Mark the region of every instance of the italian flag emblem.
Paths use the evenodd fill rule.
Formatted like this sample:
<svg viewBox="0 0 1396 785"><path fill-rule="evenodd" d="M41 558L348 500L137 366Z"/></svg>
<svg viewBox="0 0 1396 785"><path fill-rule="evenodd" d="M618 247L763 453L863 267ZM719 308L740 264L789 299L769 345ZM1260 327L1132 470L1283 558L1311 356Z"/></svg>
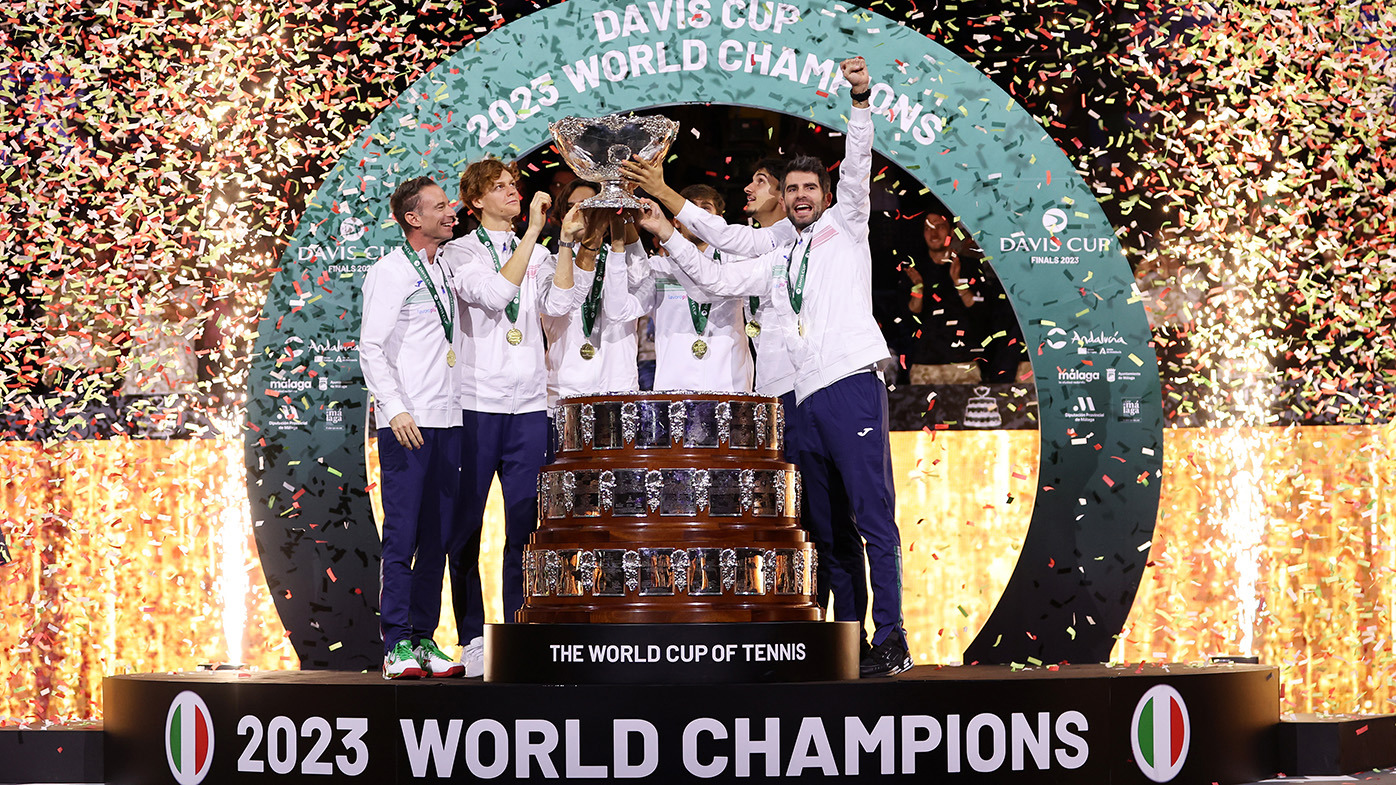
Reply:
<svg viewBox="0 0 1396 785"><path fill-rule="evenodd" d="M185 691L177 695L170 705L165 725L165 750L168 765L175 780L179 785L199 785L210 772L214 749L214 737L211 715L205 702L193 691Z"/></svg>
<svg viewBox="0 0 1396 785"><path fill-rule="evenodd" d="M1146 691L1136 706L1131 724L1131 742L1135 760L1142 773L1152 781L1162 783L1171 781L1179 774L1186 760L1190 744L1190 723L1187 708L1180 694L1172 687L1160 684Z"/></svg>

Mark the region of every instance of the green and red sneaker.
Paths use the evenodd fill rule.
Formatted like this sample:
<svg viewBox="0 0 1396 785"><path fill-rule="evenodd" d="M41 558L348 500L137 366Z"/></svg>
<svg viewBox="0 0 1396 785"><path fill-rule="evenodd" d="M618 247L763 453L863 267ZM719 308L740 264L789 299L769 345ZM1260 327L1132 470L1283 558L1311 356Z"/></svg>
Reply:
<svg viewBox="0 0 1396 785"><path fill-rule="evenodd" d="M461 663L453 660L449 657L430 639L421 639L415 650L415 657L425 670L427 676L439 678L462 677L465 672L465 666Z"/></svg>
<svg viewBox="0 0 1396 785"><path fill-rule="evenodd" d="M426 676L426 672L417 658L413 647L406 639L397 642L384 658L382 672L384 678L389 680L400 679L418 679Z"/></svg>

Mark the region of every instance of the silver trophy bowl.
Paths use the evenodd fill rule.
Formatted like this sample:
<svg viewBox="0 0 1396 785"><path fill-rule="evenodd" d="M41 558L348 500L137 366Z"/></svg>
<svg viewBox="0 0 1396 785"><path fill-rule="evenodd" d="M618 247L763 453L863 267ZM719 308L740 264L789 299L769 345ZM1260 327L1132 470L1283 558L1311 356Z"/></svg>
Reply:
<svg viewBox="0 0 1396 785"><path fill-rule="evenodd" d="M655 163L666 155L679 130L679 122L660 116L642 116L613 114L595 118L566 117L549 125L552 135L566 162L579 177L598 182L603 186L599 194L580 203L578 207L615 209L640 208L642 203L633 196L634 185L623 180L619 165L635 156L648 163Z"/></svg>

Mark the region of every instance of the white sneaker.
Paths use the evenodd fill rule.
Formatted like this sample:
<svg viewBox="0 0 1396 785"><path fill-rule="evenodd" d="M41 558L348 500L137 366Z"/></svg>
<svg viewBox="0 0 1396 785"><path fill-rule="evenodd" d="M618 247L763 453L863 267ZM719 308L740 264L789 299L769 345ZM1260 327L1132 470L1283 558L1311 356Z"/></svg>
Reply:
<svg viewBox="0 0 1396 785"><path fill-rule="evenodd" d="M392 649L385 655L382 670L382 674L385 679L417 679L425 676L426 672L417 660L412 646L406 639L396 643Z"/></svg>
<svg viewBox="0 0 1396 785"><path fill-rule="evenodd" d="M448 657L430 638L420 640L414 651L416 658L426 671L426 676L440 678L461 677L465 671L464 666Z"/></svg>
<svg viewBox="0 0 1396 785"><path fill-rule="evenodd" d="M484 637L475 637L464 648L462 659L464 666L464 675L468 678L482 677L484 670Z"/></svg>

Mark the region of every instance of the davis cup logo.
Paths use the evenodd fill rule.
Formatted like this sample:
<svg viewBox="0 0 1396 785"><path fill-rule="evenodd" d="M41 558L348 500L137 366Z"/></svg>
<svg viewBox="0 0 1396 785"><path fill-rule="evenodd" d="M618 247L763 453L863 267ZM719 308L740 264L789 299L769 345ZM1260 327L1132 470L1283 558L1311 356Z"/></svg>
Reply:
<svg viewBox="0 0 1396 785"><path fill-rule="evenodd" d="M211 715L205 702L193 691L184 691L175 697L170 707L165 725L165 751L170 771L179 785L197 785L203 781L210 771L214 750L214 737Z"/></svg>
<svg viewBox="0 0 1396 785"><path fill-rule="evenodd" d="M1042 220L1043 227L1048 231L1055 234L1065 229L1068 223L1068 218L1065 212L1058 208L1050 208L1043 213Z"/></svg>
<svg viewBox="0 0 1396 785"><path fill-rule="evenodd" d="M1148 690L1141 698L1135 709L1131 725L1131 742L1135 760L1142 773L1153 782L1169 782L1179 774L1186 760L1190 744L1190 721L1187 709L1181 695L1173 687L1160 684Z"/></svg>
<svg viewBox="0 0 1396 785"><path fill-rule="evenodd" d="M366 232L366 227L362 221L354 217L350 217L345 219L340 223L339 228L340 235L342 240L348 242L356 241L363 237Z"/></svg>

